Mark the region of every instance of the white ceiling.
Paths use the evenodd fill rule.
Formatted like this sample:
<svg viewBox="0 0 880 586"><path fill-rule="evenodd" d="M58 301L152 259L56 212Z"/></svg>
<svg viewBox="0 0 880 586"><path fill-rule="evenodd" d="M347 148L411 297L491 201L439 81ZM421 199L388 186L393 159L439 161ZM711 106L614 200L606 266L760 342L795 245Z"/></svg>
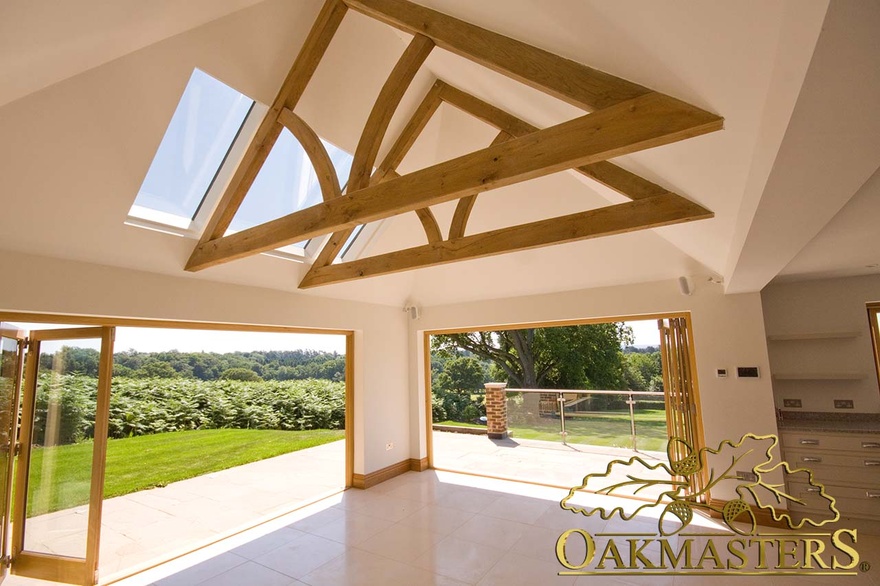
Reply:
<svg viewBox="0 0 880 586"><path fill-rule="evenodd" d="M715 211L712 220L476 260L307 290L306 294L398 305L407 299L428 305L693 276L724 276L730 292L759 290L775 277L792 279L876 272L878 243L880 119L873 110L880 101L880 4L794 0L711 3L559 0L421 0L425 5L701 106L726 118L723 131L624 157L616 162ZM264 103L271 102L320 7L320 0L152 2L150 11L137 2L83 2L43 27L51 2L21 0L0 5L0 176L4 177L1 248L182 276L295 291L306 266L260 255L192 274L181 270L195 242L122 224L193 67L200 68ZM296 111L327 139L353 152L375 97L409 37L350 10ZM446 52L435 50L407 93L392 122L382 150L387 149L436 77L543 127L581 114L579 110ZM481 195L474 209L469 233L600 206L620 197L569 171ZM442 107L401 167L411 171L488 145L495 131L451 107ZM425 237L413 213L386 221L367 249L368 255L424 243ZM451 203L434 209L444 231L451 215Z"/></svg>

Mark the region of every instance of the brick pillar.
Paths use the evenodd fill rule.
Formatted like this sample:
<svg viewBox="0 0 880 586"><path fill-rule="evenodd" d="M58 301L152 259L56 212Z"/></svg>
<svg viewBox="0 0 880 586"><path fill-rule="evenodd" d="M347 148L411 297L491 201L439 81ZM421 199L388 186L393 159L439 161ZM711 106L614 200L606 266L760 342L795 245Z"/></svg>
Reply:
<svg viewBox="0 0 880 586"><path fill-rule="evenodd" d="M505 391L506 387L506 383L485 383L486 395L485 403L487 418L487 430L489 439L506 439L508 436L508 427L506 395Z"/></svg>

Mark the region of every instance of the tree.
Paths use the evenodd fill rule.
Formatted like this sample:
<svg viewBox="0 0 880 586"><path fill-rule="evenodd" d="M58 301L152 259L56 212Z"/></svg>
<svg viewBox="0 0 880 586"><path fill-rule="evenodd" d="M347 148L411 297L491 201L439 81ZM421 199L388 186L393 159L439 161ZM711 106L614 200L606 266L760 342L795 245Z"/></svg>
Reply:
<svg viewBox="0 0 880 586"><path fill-rule="evenodd" d="M238 367L234 367L225 370L221 375L220 378L226 380L249 381L262 381L263 379L254 371L246 368Z"/></svg>
<svg viewBox="0 0 880 586"><path fill-rule="evenodd" d="M624 385L624 362L621 346L632 343L632 330L621 322L585 325L437 335L432 338L433 350L453 356L460 348L492 362L512 388L525 388L614 389Z"/></svg>

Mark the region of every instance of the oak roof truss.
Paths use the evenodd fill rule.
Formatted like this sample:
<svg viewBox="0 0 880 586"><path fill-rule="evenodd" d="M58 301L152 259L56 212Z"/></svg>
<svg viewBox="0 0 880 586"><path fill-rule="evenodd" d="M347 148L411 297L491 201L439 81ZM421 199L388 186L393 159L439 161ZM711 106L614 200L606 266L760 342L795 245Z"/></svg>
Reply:
<svg viewBox="0 0 880 586"><path fill-rule="evenodd" d="M681 101L526 44L404 0L327 0L278 94L254 136L185 267L196 271L314 237L331 234L299 286L305 288L464 260L709 218L711 211L607 161L615 157L722 129L723 118ZM379 93L358 142L345 195L341 194L332 163L316 134L293 111L348 9L352 9L414 35ZM381 163L376 167L377 155L393 115L410 82L436 45L584 109L589 114L541 130L494 106L437 79ZM628 202L472 235L464 234L477 194L571 168L629 198ZM289 129L302 144L317 173L323 196L323 202L232 235L224 235L283 127ZM495 140L485 148L402 176L396 170L440 104L445 102L499 129ZM417 213L427 236L427 245L336 264L332 264L356 226L412 211ZM459 200L446 239L429 206Z"/></svg>

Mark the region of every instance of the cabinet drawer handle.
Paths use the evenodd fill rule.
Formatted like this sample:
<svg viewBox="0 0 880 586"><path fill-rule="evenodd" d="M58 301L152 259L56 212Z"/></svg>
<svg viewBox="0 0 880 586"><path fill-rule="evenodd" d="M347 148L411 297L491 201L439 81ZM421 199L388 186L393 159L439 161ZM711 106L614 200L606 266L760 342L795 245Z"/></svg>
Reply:
<svg viewBox="0 0 880 586"><path fill-rule="evenodd" d="M876 449L880 448L880 442L872 442L868 441L868 442L863 441L861 444L862 448L865 448Z"/></svg>
<svg viewBox="0 0 880 586"><path fill-rule="evenodd" d="M811 463L819 463L823 462L821 457L810 457L806 456L802 458L803 463L804 462Z"/></svg>
<svg viewBox="0 0 880 586"><path fill-rule="evenodd" d="M821 490L821 488L817 487L809 487L804 490L809 493L813 493L820 492Z"/></svg>
<svg viewBox="0 0 880 586"><path fill-rule="evenodd" d="M874 466L880 466L880 460L864 460L864 465L869 467Z"/></svg>
<svg viewBox="0 0 880 586"><path fill-rule="evenodd" d="M802 439L799 441L800 445L819 445L819 440L815 439ZM869 446L865 446L866 442L862 442L862 447L871 447Z"/></svg>
<svg viewBox="0 0 880 586"><path fill-rule="evenodd" d="M878 492L866 491L866 497L869 498L880 498L880 492Z"/></svg>

